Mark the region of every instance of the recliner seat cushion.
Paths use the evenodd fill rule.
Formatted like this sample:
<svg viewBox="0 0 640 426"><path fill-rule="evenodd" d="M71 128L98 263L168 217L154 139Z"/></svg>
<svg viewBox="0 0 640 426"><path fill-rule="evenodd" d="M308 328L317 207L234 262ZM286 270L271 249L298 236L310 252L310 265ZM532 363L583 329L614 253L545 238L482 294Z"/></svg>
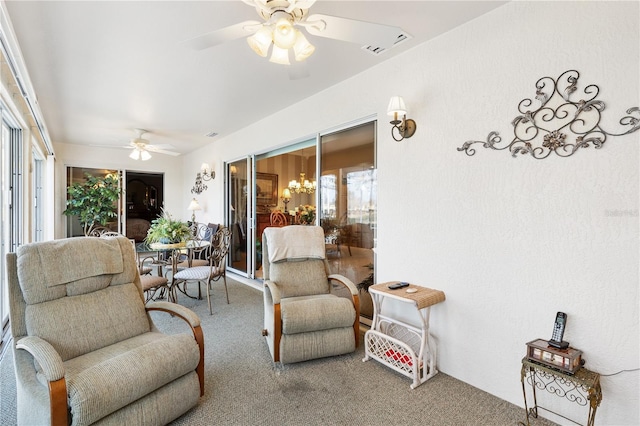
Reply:
<svg viewBox="0 0 640 426"><path fill-rule="evenodd" d="M348 299L329 294L322 295L295 297L281 300L281 314L283 327L282 333L287 335L345 327L352 327L355 320L355 310L352 302Z"/></svg>
<svg viewBox="0 0 640 426"><path fill-rule="evenodd" d="M194 371L199 361L199 349L192 335L186 334L167 335L157 332L149 332L70 360L64 363L69 397L69 404L74 425L90 424L184 375Z"/></svg>

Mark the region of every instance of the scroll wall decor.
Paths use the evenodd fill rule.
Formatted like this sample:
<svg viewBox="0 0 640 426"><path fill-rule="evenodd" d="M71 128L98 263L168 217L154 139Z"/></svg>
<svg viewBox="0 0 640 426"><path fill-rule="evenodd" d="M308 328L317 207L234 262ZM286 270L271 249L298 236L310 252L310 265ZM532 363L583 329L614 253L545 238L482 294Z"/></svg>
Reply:
<svg viewBox="0 0 640 426"><path fill-rule="evenodd" d="M625 112L630 115L622 117L619 122L626 130L621 133L613 133L606 131L600 127L601 114L605 107L604 103L596 99L600 88L594 84L586 86L583 91L585 97L575 102L570 99L575 92L579 74L575 69L563 72L556 81L550 77L543 77L537 81L535 99L541 103L540 108L530 111L533 101L527 97L518 104L519 115L510 123L514 126L514 139L509 143L503 146L501 137L497 131L490 132L485 141L469 140L456 149L472 157L475 153L474 144L481 144L485 148L496 150L509 150L513 156L528 154L537 159L543 159L554 153L561 157L569 157L582 148L593 146L597 149L602 147L608 136L620 136L634 132L640 128L640 108L632 107Z"/></svg>

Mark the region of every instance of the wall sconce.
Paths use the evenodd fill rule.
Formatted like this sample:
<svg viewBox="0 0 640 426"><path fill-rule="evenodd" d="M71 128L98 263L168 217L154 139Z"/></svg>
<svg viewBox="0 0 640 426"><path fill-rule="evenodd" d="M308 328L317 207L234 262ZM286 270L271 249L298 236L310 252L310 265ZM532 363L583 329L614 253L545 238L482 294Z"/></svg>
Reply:
<svg viewBox="0 0 640 426"><path fill-rule="evenodd" d="M195 226L196 221L195 220L195 211L200 210L201 210L201 207L196 199L197 198L193 198L188 207L188 210L193 212L192 213L191 220L192 226Z"/></svg>
<svg viewBox="0 0 640 426"><path fill-rule="evenodd" d="M284 188L282 192L282 196L281 199L283 202L285 207L284 208L284 212L286 213L288 212L288 208L287 205L291 198L291 193L289 189L290 188Z"/></svg>
<svg viewBox="0 0 640 426"><path fill-rule="evenodd" d="M209 181L215 179L215 171L212 171L208 163L203 163L201 167L201 171L197 173L195 183L192 189L191 188L191 193L200 194L208 188L204 183L204 181Z"/></svg>
<svg viewBox="0 0 640 426"><path fill-rule="evenodd" d="M387 114L395 118L389 123L393 125L391 132L393 139L399 142L406 138L410 138L414 135L417 126L415 121L411 119L406 119L406 107L403 98L399 96L393 96L389 102ZM394 133L394 130L397 130L399 137L398 139ZM402 119L400 121L397 117L402 115Z"/></svg>

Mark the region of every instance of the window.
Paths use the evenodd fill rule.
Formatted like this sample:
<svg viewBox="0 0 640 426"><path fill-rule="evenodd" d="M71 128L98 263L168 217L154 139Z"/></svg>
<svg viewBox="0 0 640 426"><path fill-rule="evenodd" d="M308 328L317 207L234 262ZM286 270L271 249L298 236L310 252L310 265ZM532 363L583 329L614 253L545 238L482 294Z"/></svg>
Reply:
<svg viewBox="0 0 640 426"><path fill-rule="evenodd" d="M4 259L8 253L16 250L21 241L21 232L22 228L21 217L22 195L21 179L22 149L22 133L5 109L1 109L2 117L0 136L0 217L2 225L0 229L0 254L1 258L0 269L2 284L0 290L0 342L3 346L8 334L9 312L8 289Z"/></svg>

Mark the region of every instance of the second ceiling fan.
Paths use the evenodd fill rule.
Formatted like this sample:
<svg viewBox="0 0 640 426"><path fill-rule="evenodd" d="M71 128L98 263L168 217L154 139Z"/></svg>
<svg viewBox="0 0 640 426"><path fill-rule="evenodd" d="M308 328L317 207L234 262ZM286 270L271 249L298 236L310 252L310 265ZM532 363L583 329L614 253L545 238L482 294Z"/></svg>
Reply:
<svg viewBox="0 0 640 426"><path fill-rule="evenodd" d="M309 10L316 0L241 0L247 4L253 6L264 22L254 21L244 21L191 39L187 43L196 49L203 49L246 36L250 47L260 56L266 57L271 49L270 61L275 63L289 65L291 56L297 61L303 61L314 53L315 48L307 39L299 27L312 35L361 44L371 51L378 52L389 48L401 41L411 37L398 27L320 14L309 15Z"/></svg>

